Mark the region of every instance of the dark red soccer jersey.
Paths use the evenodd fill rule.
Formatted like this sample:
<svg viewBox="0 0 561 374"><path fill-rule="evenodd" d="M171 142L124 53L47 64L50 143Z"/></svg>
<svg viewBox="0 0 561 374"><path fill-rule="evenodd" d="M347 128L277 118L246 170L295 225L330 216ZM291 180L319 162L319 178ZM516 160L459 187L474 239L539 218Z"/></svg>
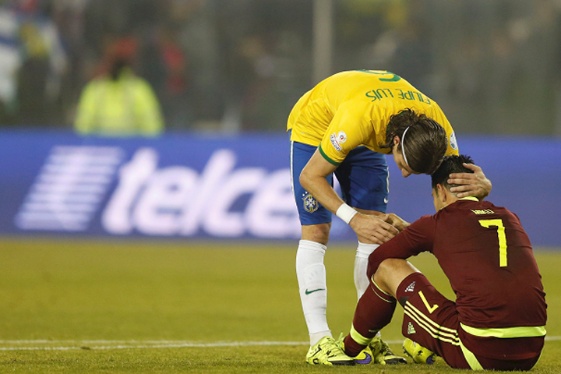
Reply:
<svg viewBox="0 0 561 374"><path fill-rule="evenodd" d="M467 326L479 328L494 328L546 326L546 303L542 282L529 239L516 215L505 208L494 206L491 202L466 200L457 201L432 216L424 216L412 224L400 234L374 251L370 257L368 272L370 277L385 258L407 258L426 251L433 253L447 277L455 294L459 321Z"/></svg>

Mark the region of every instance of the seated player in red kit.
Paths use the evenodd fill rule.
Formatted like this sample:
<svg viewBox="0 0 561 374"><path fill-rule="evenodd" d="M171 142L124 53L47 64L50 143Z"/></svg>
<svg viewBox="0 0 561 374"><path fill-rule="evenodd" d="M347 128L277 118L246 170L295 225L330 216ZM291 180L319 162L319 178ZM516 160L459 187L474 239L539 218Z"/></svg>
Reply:
<svg viewBox="0 0 561 374"><path fill-rule="evenodd" d="M477 370L530 370L539 359L544 344L547 306L541 278L530 241L517 216L507 209L473 197L457 198L451 191L447 181L451 173L469 173L466 163L472 163L470 156L447 156L436 172L432 174L432 194L437 214L421 217L392 239L379 247L370 255L367 274L371 282L356 308L351 331L340 344L348 356L355 357L366 348L374 335L391 321L398 301L404 309L402 332L405 337L404 350L416 362L430 363L439 355L450 367ZM427 278L406 259L422 252L432 252L450 283L456 297L455 301L449 300L434 288Z"/></svg>

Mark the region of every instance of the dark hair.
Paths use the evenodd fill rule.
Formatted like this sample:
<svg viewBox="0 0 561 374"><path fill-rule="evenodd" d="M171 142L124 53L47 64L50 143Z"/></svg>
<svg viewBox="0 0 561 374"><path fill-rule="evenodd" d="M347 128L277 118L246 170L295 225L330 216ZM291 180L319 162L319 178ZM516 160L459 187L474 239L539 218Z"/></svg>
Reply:
<svg viewBox="0 0 561 374"><path fill-rule="evenodd" d="M408 165L412 170L418 173L431 174L438 168L445 154L448 144L446 133L444 129L435 121L423 114L418 114L410 109L406 109L396 114L391 116L386 131L386 144L381 146L385 148L393 148L393 139L396 135L400 138L400 142L398 146L398 150L402 150L405 144L405 154ZM403 139L403 134L407 130L405 139Z"/></svg>
<svg viewBox="0 0 561 374"><path fill-rule="evenodd" d="M446 188L453 187L447 183L450 173L473 173L473 171L467 168L462 164L467 163L472 164L474 163L471 157L466 155L454 156L446 156L439 167L431 176L432 188L435 188L437 184L441 184Z"/></svg>

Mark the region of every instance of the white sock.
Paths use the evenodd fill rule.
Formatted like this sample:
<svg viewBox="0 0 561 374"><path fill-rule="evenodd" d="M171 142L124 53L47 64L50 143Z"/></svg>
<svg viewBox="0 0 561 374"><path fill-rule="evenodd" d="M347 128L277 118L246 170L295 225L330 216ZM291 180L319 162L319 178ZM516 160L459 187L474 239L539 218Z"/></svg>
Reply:
<svg viewBox="0 0 561 374"><path fill-rule="evenodd" d="M332 336L331 332L328 326L326 315L327 303L327 296L326 273L324 262L325 251L327 247L319 243L306 240L300 240L296 257L296 271L298 280L300 297L306 323L310 337L310 345L314 345L324 336Z"/></svg>
<svg viewBox="0 0 561 374"><path fill-rule="evenodd" d="M359 240L355 257L354 270L354 281L358 299L360 298L367 288L370 282L366 274L368 263L368 258L371 253L380 245L376 244L371 244L361 243Z"/></svg>
<svg viewBox="0 0 561 374"><path fill-rule="evenodd" d="M368 256L380 245L376 244L370 244L358 242L357 251L356 250L354 273L355 286L357 291L357 295L359 299L366 290L370 282L366 274L368 263ZM381 338L381 333L382 332L378 331L375 336L376 337Z"/></svg>

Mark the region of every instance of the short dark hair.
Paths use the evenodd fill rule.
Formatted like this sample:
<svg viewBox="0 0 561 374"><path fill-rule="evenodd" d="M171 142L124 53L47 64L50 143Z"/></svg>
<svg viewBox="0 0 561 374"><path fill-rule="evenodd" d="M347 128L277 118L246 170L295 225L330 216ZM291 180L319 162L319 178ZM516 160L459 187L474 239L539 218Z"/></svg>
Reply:
<svg viewBox="0 0 561 374"><path fill-rule="evenodd" d="M466 155L461 155L457 156L455 155L453 156L446 156L439 167L431 176L432 188L435 188L437 184L441 184L446 188L453 187L447 183L450 173L473 173L473 171L467 168L463 164L465 163L472 164L474 163L471 157Z"/></svg>
<svg viewBox="0 0 561 374"><path fill-rule="evenodd" d="M439 166L445 154L448 144L446 133L443 127L435 121L423 114L418 114L410 109L406 109L396 114L391 116L386 131L386 144L382 146L385 148L393 148L393 139L396 135L400 138L400 142L398 146L398 150L402 150L405 144L405 154L408 165L412 170L418 173L429 174L433 173ZM402 134L407 130L405 140Z"/></svg>

